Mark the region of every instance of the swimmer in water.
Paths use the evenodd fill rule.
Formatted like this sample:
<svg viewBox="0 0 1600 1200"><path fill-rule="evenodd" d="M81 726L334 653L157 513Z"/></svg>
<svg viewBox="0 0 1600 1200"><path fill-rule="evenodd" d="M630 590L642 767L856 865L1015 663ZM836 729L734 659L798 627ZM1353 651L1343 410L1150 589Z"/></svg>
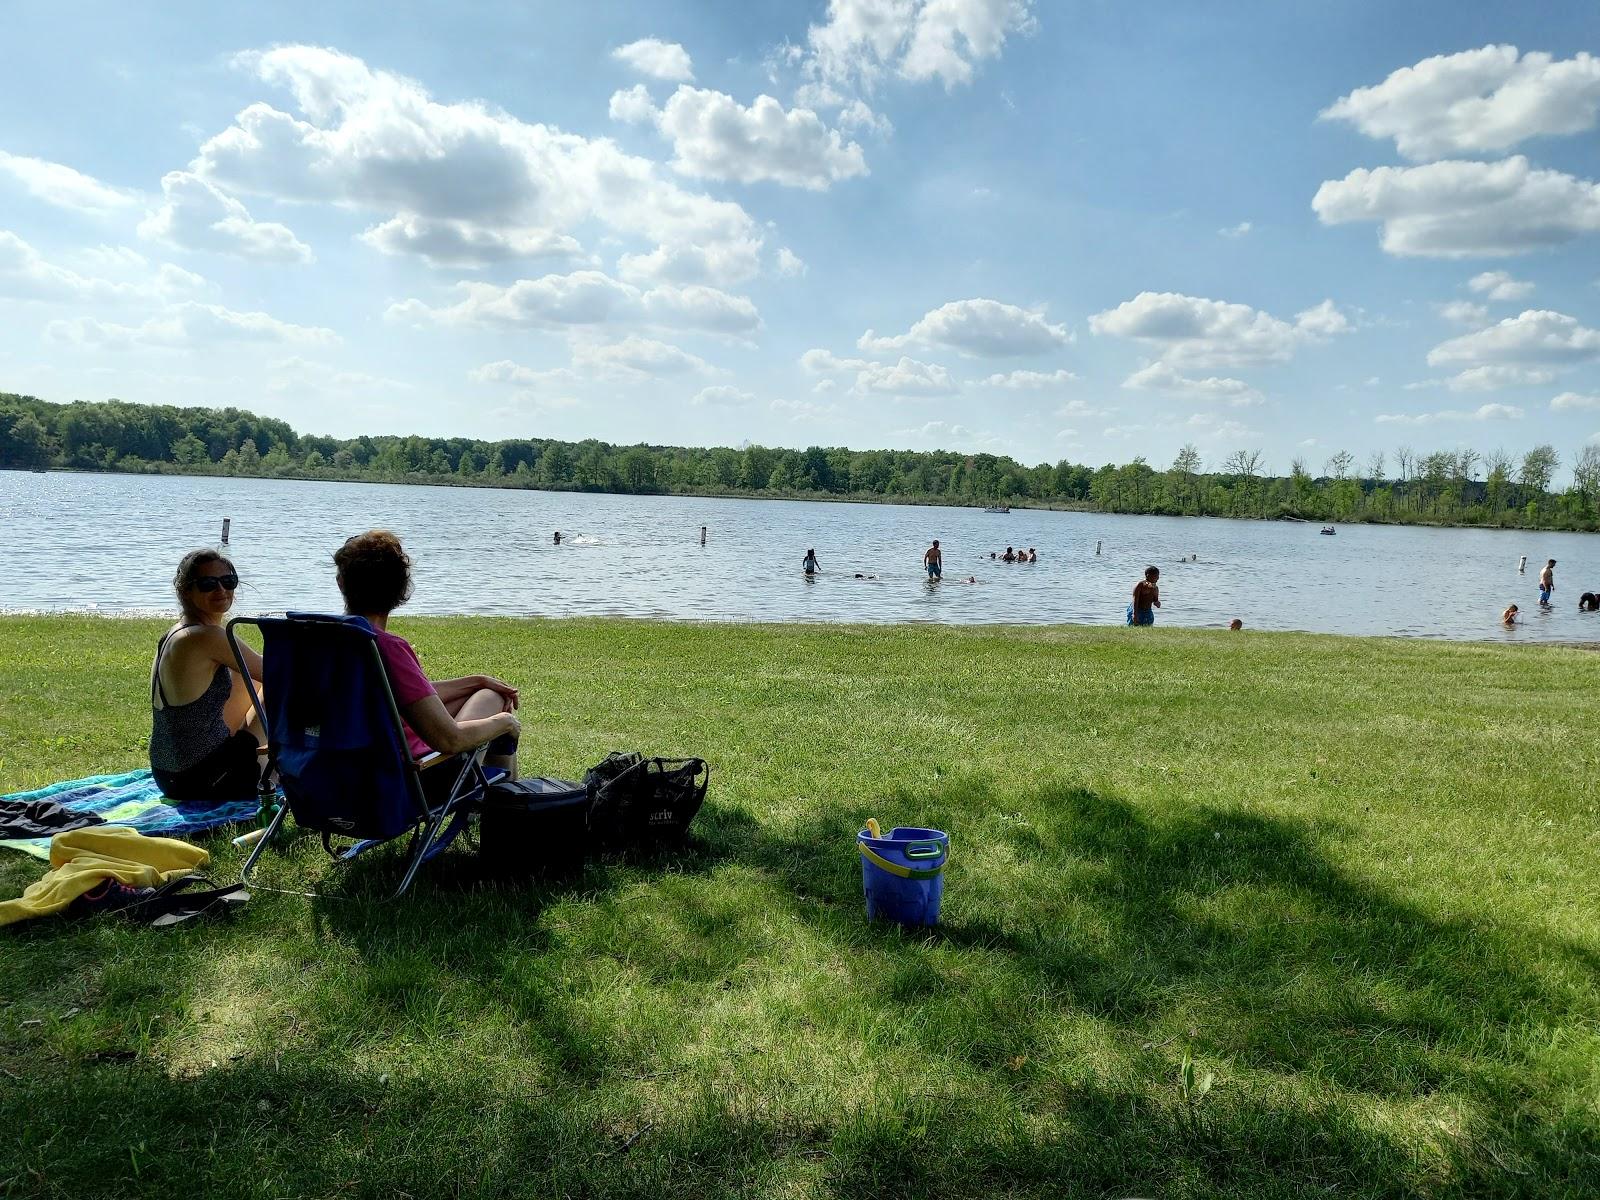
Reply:
<svg viewBox="0 0 1600 1200"><path fill-rule="evenodd" d="M1037 563L1037 554L1036 549L1030 547L1028 552L1027 561L1030 563Z"/></svg>
<svg viewBox="0 0 1600 1200"><path fill-rule="evenodd" d="M1507 627L1513 626L1517 623L1519 610L1519 606L1513 603L1506 608L1502 614L1502 624Z"/></svg>
<svg viewBox="0 0 1600 1200"><path fill-rule="evenodd" d="M559 546L562 541L562 533L558 530L554 532L553 539L553 543Z"/></svg>
<svg viewBox="0 0 1600 1200"><path fill-rule="evenodd" d="M1241 631L1243 628L1242 620L1238 618L1234 618L1230 623L1229 627L1230 631Z"/></svg>
<svg viewBox="0 0 1600 1200"><path fill-rule="evenodd" d="M1001 561L1012 563L1017 562L1017 557L1013 547L1009 545L1001 557Z"/></svg>
<svg viewBox="0 0 1600 1200"><path fill-rule="evenodd" d="M820 565L816 557L814 549L809 548L803 561L803 570L806 575L810 576L820 572Z"/></svg>
<svg viewBox="0 0 1600 1200"><path fill-rule="evenodd" d="M922 558L930 580L939 580L942 576L942 553L939 539L934 539Z"/></svg>
<svg viewBox="0 0 1600 1200"><path fill-rule="evenodd" d="M1592 611L1600 610L1600 595L1593 592L1583 592L1579 599L1579 612Z"/></svg>

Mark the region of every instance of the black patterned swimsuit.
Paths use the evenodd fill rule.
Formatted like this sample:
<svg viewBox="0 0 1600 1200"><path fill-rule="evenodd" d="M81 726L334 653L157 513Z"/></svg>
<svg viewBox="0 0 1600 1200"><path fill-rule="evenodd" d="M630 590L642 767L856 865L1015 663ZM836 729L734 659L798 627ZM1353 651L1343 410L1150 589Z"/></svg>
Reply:
<svg viewBox="0 0 1600 1200"><path fill-rule="evenodd" d="M255 794L258 771L255 736L248 730L230 731L224 711L233 690L229 667L220 664L205 691L193 701L182 705L168 704L158 673L167 640L178 630L172 630L160 640L152 675L152 732L150 742L150 762L155 781L169 800L221 800L247 798ZM163 707L154 706L158 695Z"/></svg>
<svg viewBox="0 0 1600 1200"><path fill-rule="evenodd" d="M159 671L165 646L175 630L164 636L159 644L152 676L152 705L153 719L149 761L154 770L176 773L187 771L216 751L231 736L224 710L232 690L229 668L220 664L206 690L193 701L179 706L169 703L160 681ZM162 707L154 705L158 694Z"/></svg>

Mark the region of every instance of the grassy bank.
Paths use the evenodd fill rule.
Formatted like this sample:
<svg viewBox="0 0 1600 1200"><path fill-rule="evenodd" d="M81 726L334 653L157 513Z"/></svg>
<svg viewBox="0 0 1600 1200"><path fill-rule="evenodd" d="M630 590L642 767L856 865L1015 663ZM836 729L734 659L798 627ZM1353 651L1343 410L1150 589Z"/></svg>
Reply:
<svg viewBox="0 0 1600 1200"><path fill-rule="evenodd" d="M574 879L518 888L482 882L462 851L396 906L260 895L235 920L162 932L118 924L41 921L0 935L0 1194L34 1195L1220 1196L1585 1196L1600 1193L1600 853L1594 712L1600 657L1577 650L1169 630L672 626L646 623L415 619L399 623L436 675L488 669L524 685L524 770L573 775L614 747L701 754L714 763L711 795L690 849L644 861L601 860ZM0 619L0 791L142 763L151 622ZM949 829L954 844L941 931L913 936L865 924L852 834L867 815ZM0 890L14 895L40 864L2 854ZM1187 1098L1178 1080L1186 1053L1216 1084ZM219 875L238 861L218 838Z"/></svg>

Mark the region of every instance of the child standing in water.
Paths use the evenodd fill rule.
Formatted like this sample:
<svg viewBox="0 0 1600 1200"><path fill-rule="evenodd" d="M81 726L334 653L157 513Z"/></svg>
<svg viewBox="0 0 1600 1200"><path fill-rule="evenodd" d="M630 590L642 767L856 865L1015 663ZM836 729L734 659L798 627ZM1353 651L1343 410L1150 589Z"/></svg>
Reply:
<svg viewBox="0 0 1600 1200"><path fill-rule="evenodd" d="M808 576L816 574L820 571L820 565L816 557L814 548L808 550L803 561L803 571Z"/></svg>
<svg viewBox="0 0 1600 1200"><path fill-rule="evenodd" d="M1539 602L1541 607L1547 608L1551 607L1551 598L1554 588L1553 569L1556 564L1556 560L1550 559L1540 573L1539 580Z"/></svg>
<svg viewBox="0 0 1600 1200"><path fill-rule="evenodd" d="M1153 626L1155 622L1154 609L1161 607L1158 587L1159 569L1149 565L1145 570L1144 577L1133 589L1132 602L1128 609L1127 625Z"/></svg>

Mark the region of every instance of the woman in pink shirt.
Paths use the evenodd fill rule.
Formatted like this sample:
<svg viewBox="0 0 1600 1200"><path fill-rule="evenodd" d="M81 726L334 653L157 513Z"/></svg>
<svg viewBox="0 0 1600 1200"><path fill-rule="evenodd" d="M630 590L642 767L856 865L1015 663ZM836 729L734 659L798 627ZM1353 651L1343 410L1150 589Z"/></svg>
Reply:
<svg viewBox="0 0 1600 1200"><path fill-rule="evenodd" d="M404 720L412 755L419 759L434 751L453 756L489 744L486 765L508 771L510 779L516 777L516 748L521 726L513 711L518 707L518 690L495 677L479 675L436 681L429 681L414 650L406 640L387 631L388 617L411 596L410 560L394 532L374 530L349 538L334 556L347 613L363 617L373 627L398 708Z"/></svg>

